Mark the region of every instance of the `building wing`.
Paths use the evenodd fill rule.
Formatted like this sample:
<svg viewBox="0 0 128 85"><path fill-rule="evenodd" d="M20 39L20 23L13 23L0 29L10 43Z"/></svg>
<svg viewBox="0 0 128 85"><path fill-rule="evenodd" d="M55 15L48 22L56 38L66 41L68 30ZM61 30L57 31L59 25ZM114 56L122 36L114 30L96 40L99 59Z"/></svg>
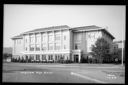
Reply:
<svg viewBox="0 0 128 85"><path fill-rule="evenodd" d="M101 30L106 33L113 39L115 39L115 37L109 33L106 29L95 25L90 25L92 26L85 26L72 28L73 31L90 31Z"/></svg>

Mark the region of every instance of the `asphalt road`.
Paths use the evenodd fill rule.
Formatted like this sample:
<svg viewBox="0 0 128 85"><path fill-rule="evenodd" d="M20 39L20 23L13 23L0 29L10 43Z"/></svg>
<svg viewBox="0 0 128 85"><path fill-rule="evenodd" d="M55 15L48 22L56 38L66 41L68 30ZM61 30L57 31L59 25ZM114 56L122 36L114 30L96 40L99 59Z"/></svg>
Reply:
<svg viewBox="0 0 128 85"><path fill-rule="evenodd" d="M80 64L82 65L76 64L67 64L69 65L61 64L37 64L15 63L7 63L3 64L3 76L2 78L3 82L24 82L47 83L124 83L124 75L123 77L117 76L112 78L112 75L108 76L106 76L107 74L107 72L117 71L118 69L118 72L124 72L124 68L121 68L114 65L115 66L109 65L111 66L107 65L109 66L106 65L106 67L102 65L97 67L97 69L95 65L88 65ZM108 78L109 77L111 78Z"/></svg>

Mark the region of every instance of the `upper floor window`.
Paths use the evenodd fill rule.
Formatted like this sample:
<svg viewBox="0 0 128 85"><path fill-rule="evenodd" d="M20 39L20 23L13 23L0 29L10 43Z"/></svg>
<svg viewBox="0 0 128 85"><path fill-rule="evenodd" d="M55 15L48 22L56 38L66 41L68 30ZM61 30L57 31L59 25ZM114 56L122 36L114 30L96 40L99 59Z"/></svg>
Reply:
<svg viewBox="0 0 128 85"><path fill-rule="evenodd" d="M51 42L53 41L53 35L48 35L48 41Z"/></svg>
<svg viewBox="0 0 128 85"><path fill-rule="evenodd" d="M49 43L48 48L49 50L53 50L53 44L51 43Z"/></svg>
<svg viewBox="0 0 128 85"><path fill-rule="evenodd" d="M92 32L88 34L88 38L92 39L96 38L96 37L95 33Z"/></svg>
<svg viewBox="0 0 128 85"><path fill-rule="evenodd" d="M40 51L40 45L36 45L36 51Z"/></svg>
<svg viewBox="0 0 128 85"><path fill-rule="evenodd" d="M34 45L30 45L30 51L34 51Z"/></svg>
<svg viewBox="0 0 128 85"><path fill-rule="evenodd" d="M66 36L64 36L64 40L66 40Z"/></svg>
<svg viewBox="0 0 128 85"><path fill-rule="evenodd" d="M46 42L46 35L43 35L42 38L42 42Z"/></svg>
<svg viewBox="0 0 128 85"><path fill-rule="evenodd" d="M66 49L66 45L64 45L64 49Z"/></svg>
<svg viewBox="0 0 128 85"><path fill-rule="evenodd" d="M36 43L38 43L39 45L41 38L40 40L40 36L36 36Z"/></svg>
<svg viewBox="0 0 128 85"><path fill-rule="evenodd" d="M44 42L42 45L42 50L46 50L46 44Z"/></svg>
<svg viewBox="0 0 128 85"><path fill-rule="evenodd" d="M80 49L80 43L75 43L75 47L76 51L78 49Z"/></svg>
<svg viewBox="0 0 128 85"><path fill-rule="evenodd" d="M55 41L56 41L60 40L60 36L61 35L57 34L55 36Z"/></svg>
<svg viewBox="0 0 128 85"><path fill-rule="evenodd" d="M60 45L62 44L58 43L55 43L55 50L60 50L61 46Z"/></svg>
<svg viewBox="0 0 128 85"><path fill-rule="evenodd" d="M34 43L34 37L30 37L30 43Z"/></svg>
<svg viewBox="0 0 128 85"><path fill-rule="evenodd" d="M25 39L26 44L27 43L27 39Z"/></svg>

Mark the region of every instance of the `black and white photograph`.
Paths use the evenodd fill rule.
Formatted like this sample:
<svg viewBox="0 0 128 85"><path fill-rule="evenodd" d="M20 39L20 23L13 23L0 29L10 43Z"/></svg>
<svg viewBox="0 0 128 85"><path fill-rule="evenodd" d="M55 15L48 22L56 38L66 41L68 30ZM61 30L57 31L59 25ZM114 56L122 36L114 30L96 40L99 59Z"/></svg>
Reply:
<svg viewBox="0 0 128 85"><path fill-rule="evenodd" d="M126 5L61 5L39 4L3 4L3 45L2 68L2 82L7 83L9 82L14 83L76 83L103 84L125 84L125 45L126 39L125 41L126 21Z"/></svg>

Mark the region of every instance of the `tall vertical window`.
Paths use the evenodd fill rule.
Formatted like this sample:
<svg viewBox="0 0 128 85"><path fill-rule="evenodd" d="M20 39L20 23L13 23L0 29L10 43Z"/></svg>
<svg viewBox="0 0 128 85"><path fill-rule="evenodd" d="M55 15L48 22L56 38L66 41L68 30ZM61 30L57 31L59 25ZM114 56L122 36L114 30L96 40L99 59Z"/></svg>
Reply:
<svg viewBox="0 0 128 85"><path fill-rule="evenodd" d="M40 51L40 45L36 45L36 51Z"/></svg>
<svg viewBox="0 0 128 85"><path fill-rule="evenodd" d="M55 41L59 41L61 38L59 37L62 37L58 34L56 34L55 37Z"/></svg>
<svg viewBox="0 0 128 85"><path fill-rule="evenodd" d="M46 42L46 35L43 35L42 40L42 42Z"/></svg>
<svg viewBox="0 0 128 85"><path fill-rule="evenodd" d="M34 37L32 36L30 36L30 43L34 43Z"/></svg>
<svg viewBox="0 0 128 85"><path fill-rule="evenodd" d="M34 45L30 45L30 51L34 51Z"/></svg>
<svg viewBox="0 0 128 85"><path fill-rule="evenodd" d="M61 48L61 44L59 43L55 43L55 50L60 50Z"/></svg>
<svg viewBox="0 0 128 85"><path fill-rule="evenodd" d="M66 40L66 36L64 36L64 40Z"/></svg>
<svg viewBox="0 0 128 85"><path fill-rule="evenodd" d="M80 43L75 43L75 49L80 49Z"/></svg>
<svg viewBox="0 0 128 85"><path fill-rule="evenodd" d="M36 55L36 60L40 60L40 55Z"/></svg>
<svg viewBox="0 0 128 85"><path fill-rule="evenodd" d="M58 55L55 55L55 60L58 60Z"/></svg>
<svg viewBox="0 0 128 85"><path fill-rule="evenodd" d="M64 45L64 49L66 49L66 45Z"/></svg>
<svg viewBox="0 0 128 85"><path fill-rule="evenodd" d="M53 43L49 43L48 45L48 49L51 50L53 50Z"/></svg>
<svg viewBox="0 0 128 85"><path fill-rule="evenodd" d="M30 55L30 59L33 60L34 60L34 56L32 55Z"/></svg>
<svg viewBox="0 0 128 85"><path fill-rule="evenodd" d="M43 43L42 46L42 51L45 50L46 50L46 43Z"/></svg>
<svg viewBox="0 0 128 85"><path fill-rule="evenodd" d="M46 55L42 55L42 60L46 60Z"/></svg>
<svg viewBox="0 0 128 85"><path fill-rule="evenodd" d="M48 42L52 42L53 40L53 35L48 35Z"/></svg>
<svg viewBox="0 0 128 85"><path fill-rule="evenodd" d="M51 60L53 60L53 55L49 55L48 59Z"/></svg>
<svg viewBox="0 0 128 85"><path fill-rule="evenodd" d="M40 40L40 36L36 36L36 43L39 44L41 39Z"/></svg>
<svg viewBox="0 0 128 85"><path fill-rule="evenodd" d="M56 31L55 34L55 41L60 41L61 37L61 32L60 31Z"/></svg>
<svg viewBox="0 0 128 85"><path fill-rule="evenodd" d="M25 39L26 44L27 43L27 39Z"/></svg>

